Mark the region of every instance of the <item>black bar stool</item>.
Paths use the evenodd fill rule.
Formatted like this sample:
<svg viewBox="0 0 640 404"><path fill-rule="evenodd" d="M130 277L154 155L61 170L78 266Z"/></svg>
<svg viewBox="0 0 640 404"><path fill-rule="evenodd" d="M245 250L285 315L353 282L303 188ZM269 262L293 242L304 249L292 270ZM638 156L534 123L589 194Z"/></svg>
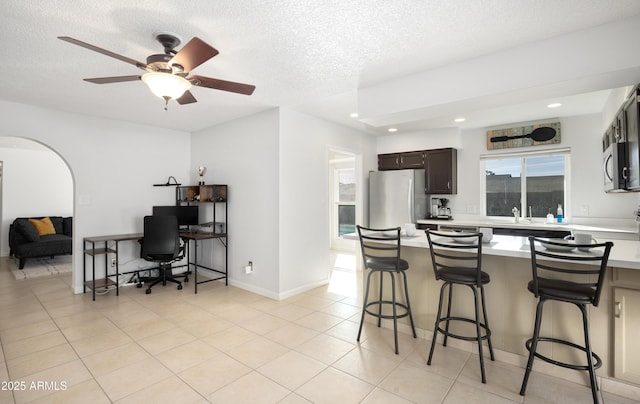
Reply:
<svg viewBox="0 0 640 404"><path fill-rule="evenodd" d="M480 364L482 383L486 383L482 341L487 340L491 360L495 361L491 340L491 333L488 322L485 301L484 286L490 282L490 276L481 270L482 250L482 233L442 232L426 230L435 278L444 282L441 286L438 309L434 326L433 336L427 365L431 364L438 332L444 335L443 347L446 346L448 337L469 341L477 341ZM474 297L475 318L469 318L451 315L453 285L466 285L472 290ZM449 325L451 321L460 321L474 324L476 329L476 335L468 336L457 334L449 331ZM442 317L443 301L446 287L448 287L448 300L446 317ZM480 320L477 289L480 290L481 304L484 319ZM440 325L444 322L445 326Z"/></svg>
<svg viewBox="0 0 640 404"><path fill-rule="evenodd" d="M393 319L394 327L395 353L399 354L398 344L397 319L409 316L414 339L417 337L412 316L408 293L407 280L405 271L409 268L408 262L400 257L400 227L395 228L379 229L366 228L358 225L357 230L360 242L364 264L364 268L369 270L363 302L363 307L357 340L359 342L363 326L365 313L378 318L377 324L380 328L382 319ZM379 273L379 295L378 300L372 301L368 300L371 278L374 273ZM398 303L396 297L395 274L400 274L404 285L405 303ZM383 278L385 273L389 274L391 279L391 300L384 300L383 295ZM383 313L383 306L391 306L392 314ZM375 312L372 306L378 306Z"/></svg>
<svg viewBox="0 0 640 404"><path fill-rule="evenodd" d="M608 259L613 243L609 242L593 244L572 245L568 247L566 242L554 241L529 236L533 279L528 284L528 290L538 299L533 337L526 341L525 346L530 353L520 392L524 397L527 384L535 357L555 365L576 370L585 370L589 372L592 394L594 403L598 402L598 389L595 372L602 364L600 357L591 351L588 327L587 304L598 306ZM544 303L549 300L571 303L577 306L582 314L585 345L581 346L563 339L539 336ZM587 365L578 365L554 360L537 352L538 342L548 342L560 344L585 352ZM578 253L572 252L574 246L578 248ZM544 248L540 248L536 243L541 243Z"/></svg>

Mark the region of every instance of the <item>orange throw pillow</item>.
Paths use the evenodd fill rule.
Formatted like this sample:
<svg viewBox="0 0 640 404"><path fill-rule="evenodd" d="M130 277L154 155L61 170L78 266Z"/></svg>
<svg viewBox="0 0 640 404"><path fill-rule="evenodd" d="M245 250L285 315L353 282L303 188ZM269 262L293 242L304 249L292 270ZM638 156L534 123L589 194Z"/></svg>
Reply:
<svg viewBox="0 0 640 404"><path fill-rule="evenodd" d="M47 235L56 234L56 232L50 217L46 217L42 219L29 219L29 222L33 224L37 231L40 236Z"/></svg>

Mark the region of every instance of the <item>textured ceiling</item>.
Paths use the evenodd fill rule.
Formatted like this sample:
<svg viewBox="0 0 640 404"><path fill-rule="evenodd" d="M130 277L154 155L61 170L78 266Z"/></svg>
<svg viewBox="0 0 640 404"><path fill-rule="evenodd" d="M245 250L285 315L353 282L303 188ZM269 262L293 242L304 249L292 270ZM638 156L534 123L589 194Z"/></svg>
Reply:
<svg viewBox="0 0 640 404"><path fill-rule="evenodd" d="M287 106L376 133L376 128L359 122L345 120L349 113L358 109L358 90L402 77L529 44L640 14L640 2L636 0L419 0L411 1L365 0L335 1L277 0L261 1L239 0L150 1L4 0L0 20L4 57L0 60L0 99L187 131L194 131L273 107ZM152 36L157 30L179 33L185 44L192 36L198 36L220 51L219 55L194 70L195 74L257 85L254 95L248 96L201 88L191 90L199 103L181 106L173 102L165 112L162 100L152 95L141 81L102 85L84 82L81 78L140 74L140 70L128 64L59 40L56 36L70 36L137 60L163 50ZM430 123L415 121L408 127L412 130L435 126L431 116Z"/></svg>

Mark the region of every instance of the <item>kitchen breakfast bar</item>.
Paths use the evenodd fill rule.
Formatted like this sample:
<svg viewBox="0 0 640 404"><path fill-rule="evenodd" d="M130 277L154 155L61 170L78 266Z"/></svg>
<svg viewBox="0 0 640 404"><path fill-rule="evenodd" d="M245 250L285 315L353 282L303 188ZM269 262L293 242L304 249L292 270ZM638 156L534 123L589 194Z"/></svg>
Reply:
<svg viewBox="0 0 640 404"><path fill-rule="evenodd" d="M640 335L640 240L618 239L611 238L614 244L609 259L602 295L598 307L589 307L591 347L602 359L603 365L597 372L600 388L606 391L624 391L623 395L640 400L640 348L636 342ZM524 342L532 336L537 300L526 288L532 277L530 250L527 237L494 234L491 242L483 243L482 269L490 275L491 282L485 286L487 311L492 343L498 360L524 367L528 354ZM441 283L435 279L431 263L427 238L424 230L418 230L414 236L401 238L401 256L410 264L407 273L409 293L415 325L420 336L431 339L437 309ZM582 319L577 308L572 305L549 302L545 307L541 335L569 340L583 345ZM588 373L574 371L536 361L533 369L588 386ZM542 344L537 349L546 356L563 362L584 363L583 353ZM473 297L469 288L457 288L454 297L453 311L462 316L473 317ZM478 353L476 343L449 339L449 345ZM411 329L407 318L399 320L399 331L409 334ZM475 329L462 324L458 330L461 334L474 335ZM357 240L357 234L351 234L346 237ZM362 259L358 257L357 264L362 267Z"/></svg>

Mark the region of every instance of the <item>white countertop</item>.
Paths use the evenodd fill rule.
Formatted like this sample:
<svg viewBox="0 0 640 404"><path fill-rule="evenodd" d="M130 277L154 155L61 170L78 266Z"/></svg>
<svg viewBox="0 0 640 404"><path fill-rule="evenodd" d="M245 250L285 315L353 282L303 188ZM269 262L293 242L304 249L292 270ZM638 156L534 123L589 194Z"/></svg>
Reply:
<svg viewBox="0 0 640 404"><path fill-rule="evenodd" d="M528 259L531 257L527 237L499 235L494 235L492 240L488 243L483 243L483 254ZM634 240L628 240L610 239L614 244L609 257L608 265L612 267L635 269L640 269L640 241ZM418 230L415 236L409 237L403 236L401 240L401 245L406 247L429 248L427 237L424 231ZM358 240L357 233L352 233L344 236L344 238ZM575 254L582 254L579 251ZM598 239L600 242L605 241Z"/></svg>

